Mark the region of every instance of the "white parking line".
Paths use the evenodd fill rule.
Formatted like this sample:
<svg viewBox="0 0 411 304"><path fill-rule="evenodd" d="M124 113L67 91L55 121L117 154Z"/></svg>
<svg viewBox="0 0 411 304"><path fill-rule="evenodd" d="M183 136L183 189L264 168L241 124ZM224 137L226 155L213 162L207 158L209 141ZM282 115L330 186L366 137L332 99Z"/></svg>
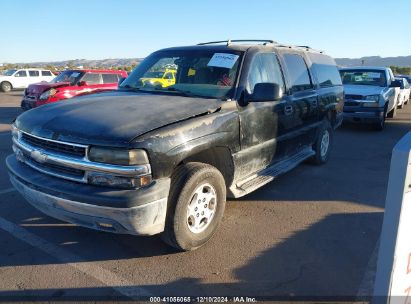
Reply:
<svg viewBox="0 0 411 304"><path fill-rule="evenodd" d="M150 292L144 288L136 286L131 282L118 276L114 273L97 265L93 262L89 262L80 257L73 254L47 241L19 226L0 217L0 229L6 231L18 239L25 242L34 247L41 250L51 256L52 256L61 262L73 267L87 275L99 281L103 284L112 288L123 295L134 300L141 300L142 297L149 297L153 295Z"/></svg>
<svg viewBox="0 0 411 304"><path fill-rule="evenodd" d="M376 272L378 254L380 243L380 239L378 239L375 246L368 263L364 275L357 293L357 300L360 301L368 298L373 295L373 291Z"/></svg>
<svg viewBox="0 0 411 304"><path fill-rule="evenodd" d="M12 187L13 188L9 188L2 190L0 190L0 195L3 194L4 194L16 191L16 189Z"/></svg>

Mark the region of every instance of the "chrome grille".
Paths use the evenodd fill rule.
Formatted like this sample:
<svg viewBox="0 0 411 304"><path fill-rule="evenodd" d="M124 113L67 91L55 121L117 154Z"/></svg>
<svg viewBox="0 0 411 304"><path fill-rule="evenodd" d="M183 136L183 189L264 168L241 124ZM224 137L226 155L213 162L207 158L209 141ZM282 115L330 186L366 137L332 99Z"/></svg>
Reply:
<svg viewBox="0 0 411 304"><path fill-rule="evenodd" d="M80 157L86 157L86 148L82 146L67 143L63 143L44 139L30 135L26 133L22 133L22 140L27 143L35 147L40 148L44 150L49 150L66 154L70 155L74 155Z"/></svg>
<svg viewBox="0 0 411 304"><path fill-rule="evenodd" d="M360 106L361 104L362 103L358 102L345 101L344 104L344 106Z"/></svg>
<svg viewBox="0 0 411 304"><path fill-rule="evenodd" d="M62 177L69 180L80 182L85 182L85 172L81 170L65 167L52 164L44 163L40 163L31 158L25 156L24 162L31 167L41 172L54 176L58 177Z"/></svg>
<svg viewBox="0 0 411 304"><path fill-rule="evenodd" d="M346 94L345 97L346 101L347 99L356 100L363 100L364 98L364 96L360 95L356 95Z"/></svg>
<svg viewBox="0 0 411 304"><path fill-rule="evenodd" d="M42 138L24 132L12 126L13 130L13 149L18 160L26 164L34 169L43 173L57 177L82 183L88 183L88 174L91 172L97 172L120 176L129 176L134 178L151 174L151 169L150 164L131 166L124 166L93 162L89 160L87 150L89 146Z"/></svg>

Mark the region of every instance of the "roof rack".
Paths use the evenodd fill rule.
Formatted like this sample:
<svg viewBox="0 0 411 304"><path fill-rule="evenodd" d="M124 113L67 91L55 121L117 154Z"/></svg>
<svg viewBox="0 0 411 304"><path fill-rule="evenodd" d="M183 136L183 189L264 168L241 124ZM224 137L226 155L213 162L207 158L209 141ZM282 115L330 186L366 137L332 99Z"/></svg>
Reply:
<svg viewBox="0 0 411 304"><path fill-rule="evenodd" d="M265 45L269 44L273 44L278 47L283 47L293 49L302 49L308 51L312 51L320 53L324 53L324 51L314 49L309 46L299 45L291 45L281 44L273 40L257 39L247 39L233 40L229 39L227 40L216 41L200 43L196 44L198 45L202 45L219 44L224 43L228 46L233 43L242 42L259 42Z"/></svg>
<svg viewBox="0 0 411 304"><path fill-rule="evenodd" d="M297 45L291 45L279 44L275 46L288 48L293 49L303 49L307 51L312 51L320 53L324 53L324 51L322 50L318 50L314 49L309 46Z"/></svg>
<svg viewBox="0 0 411 304"><path fill-rule="evenodd" d="M200 43L196 44L199 45L206 45L213 44L226 43L227 46L233 43L242 42L261 42L264 44L279 44L273 40L254 39L249 39L235 40L227 39L229 40L216 41Z"/></svg>

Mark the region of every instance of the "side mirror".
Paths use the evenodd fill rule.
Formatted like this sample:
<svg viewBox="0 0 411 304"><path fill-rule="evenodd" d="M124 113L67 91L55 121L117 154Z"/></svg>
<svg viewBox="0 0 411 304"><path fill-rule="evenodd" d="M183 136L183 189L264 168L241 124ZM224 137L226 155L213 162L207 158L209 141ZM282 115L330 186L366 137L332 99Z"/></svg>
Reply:
<svg viewBox="0 0 411 304"><path fill-rule="evenodd" d="M120 86L122 82L127 78L125 77L121 77L118 81L118 86Z"/></svg>
<svg viewBox="0 0 411 304"><path fill-rule="evenodd" d="M254 89L253 93L249 96L248 101L253 102L274 101L281 99L283 95L282 89L278 84L274 83L257 83L254 88Z"/></svg>
<svg viewBox="0 0 411 304"><path fill-rule="evenodd" d="M85 81L80 81L78 84L78 86L86 86L87 84L87 82Z"/></svg>
<svg viewBox="0 0 411 304"><path fill-rule="evenodd" d="M393 82L392 80L390 87L395 87L393 88L397 87L401 87L401 85L399 81L398 80L394 80Z"/></svg>

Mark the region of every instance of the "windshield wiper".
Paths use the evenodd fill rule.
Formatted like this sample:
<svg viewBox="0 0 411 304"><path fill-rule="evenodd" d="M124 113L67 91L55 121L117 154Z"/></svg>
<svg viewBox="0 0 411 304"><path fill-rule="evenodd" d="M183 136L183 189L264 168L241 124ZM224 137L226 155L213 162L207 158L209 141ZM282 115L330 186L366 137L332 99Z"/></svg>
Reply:
<svg viewBox="0 0 411 304"><path fill-rule="evenodd" d="M213 99L213 97L209 96L199 95L201 94L196 94L190 91L177 89L174 87L169 87L168 86L167 91L175 92L182 95L186 97L197 97L209 99ZM158 88L157 90L159 90Z"/></svg>

